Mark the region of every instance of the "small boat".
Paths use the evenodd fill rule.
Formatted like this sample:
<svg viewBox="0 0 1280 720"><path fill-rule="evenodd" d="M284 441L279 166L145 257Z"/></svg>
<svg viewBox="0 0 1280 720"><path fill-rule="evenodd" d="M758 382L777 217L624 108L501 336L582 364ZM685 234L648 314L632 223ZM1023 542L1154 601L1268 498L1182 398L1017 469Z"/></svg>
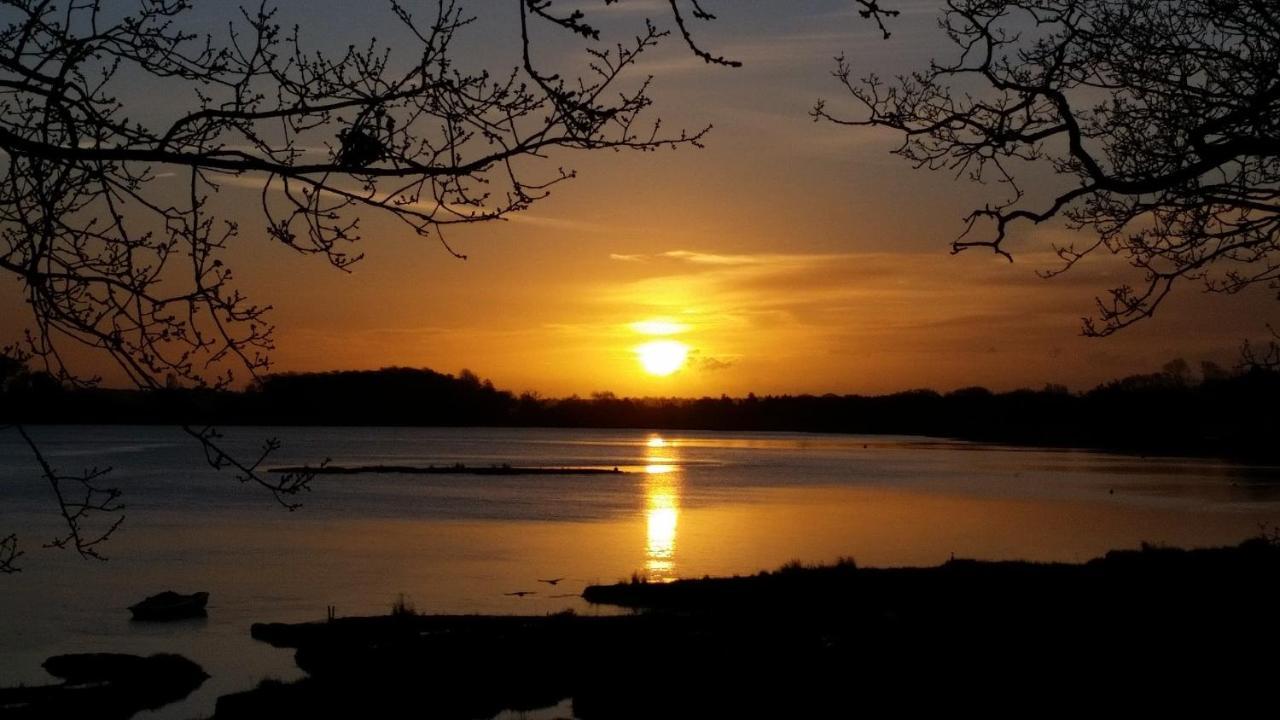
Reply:
<svg viewBox="0 0 1280 720"><path fill-rule="evenodd" d="M205 616L209 592L200 592L189 594L182 594L170 591L166 591L149 597L142 601L129 607L134 620L151 621L162 621Z"/></svg>

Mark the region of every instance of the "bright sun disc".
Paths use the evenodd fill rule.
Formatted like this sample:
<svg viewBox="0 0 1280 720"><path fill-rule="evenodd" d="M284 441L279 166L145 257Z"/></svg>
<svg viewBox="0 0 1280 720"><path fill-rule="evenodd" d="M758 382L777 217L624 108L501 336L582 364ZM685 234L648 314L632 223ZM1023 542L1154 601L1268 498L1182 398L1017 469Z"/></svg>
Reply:
<svg viewBox="0 0 1280 720"><path fill-rule="evenodd" d="M683 343L672 340L659 340L646 343L637 347L636 352L645 371L651 375L660 376L670 375L682 367L688 357L689 347Z"/></svg>

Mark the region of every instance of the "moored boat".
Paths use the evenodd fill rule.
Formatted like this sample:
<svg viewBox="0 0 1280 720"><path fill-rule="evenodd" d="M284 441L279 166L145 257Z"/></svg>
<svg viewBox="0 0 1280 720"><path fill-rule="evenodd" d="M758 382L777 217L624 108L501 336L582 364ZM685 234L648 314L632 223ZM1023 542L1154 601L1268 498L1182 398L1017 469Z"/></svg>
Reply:
<svg viewBox="0 0 1280 720"><path fill-rule="evenodd" d="M147 598L129 608L135 620L158 621L179 619L205 616L209 592L198 592L191 594L182 594L171 591L166 591Z"/></svg>

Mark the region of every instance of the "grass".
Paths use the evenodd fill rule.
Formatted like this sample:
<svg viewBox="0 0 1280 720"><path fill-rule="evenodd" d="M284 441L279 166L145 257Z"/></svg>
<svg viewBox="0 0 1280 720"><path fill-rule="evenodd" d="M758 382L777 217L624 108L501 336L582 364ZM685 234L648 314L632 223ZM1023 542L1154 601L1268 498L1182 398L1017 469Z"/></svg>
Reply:
<svg viewBox="0 0 1280 720"><path fill-rule="evenodd" d="M411 598L404 593L399 593L391 608L391 617L416 617L418 614Z"/></svg>
<svg viewBox="0 0 1280 720"><path fill-rule="evenodd" d="M807 571L856 570L858 565L852 556L839 556L834 563L826 563L806 564L798 559L793 559L787 562L771 573L767 571L761 571L758 575L767 576L772 574L785 575L803 573Z"/></svg>

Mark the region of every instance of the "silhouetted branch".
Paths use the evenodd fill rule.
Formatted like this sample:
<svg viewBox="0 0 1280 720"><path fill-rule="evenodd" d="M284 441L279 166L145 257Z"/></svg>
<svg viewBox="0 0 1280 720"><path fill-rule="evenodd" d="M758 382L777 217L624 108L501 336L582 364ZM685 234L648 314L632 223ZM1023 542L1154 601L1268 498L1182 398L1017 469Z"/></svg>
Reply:
<svg viewBox="0 0 1280 720"><path fill-rule="evenodd" d="M520 60L507 70L463 69L454 46L473 24L455 0L416 4L387 0L388 11L411 41L392 48L373 40L332 53L307 47L299 28L283 26L267 1L237 10L234 20L215 34L193 26L191 0L146 0L126 8L99 0L0 0L5 9L0 44L0 272L16 280L31 315L19 361L37 363L46 377L63 386L89 386L97 381L72 368L67 346L85 346L108 358L137 389L231 387L243 372L256 379L269 370L275 335L267 306L244 296L226 257L240 238L247 209L219 204L219 191L232 184L256 188L264 238L348 272L360 259L361 219L371 213L389 217L462 259L444 235L453 226L497 220L530 207L575 173L549 161L554 152L699 147L709 128L668 132L652 113L649 78L632 78L627 71L669 34L650 19L633 39L606 46L583 10L556 11L551 0L519 0ZM118 490L95 485L106 471L89 470L81 477L58 476L25 434L59 500L70 534L56 542L91 557L120 522L100 535L82 535L81 522L95 513L117 510ZM259 457L239 460L221 446L216 430L187 428L211 465L265 488L286 508L309 486L310 474L265 479L258 468L280 443L268 439ZM551 71L540 63L530 40L529 22L542 22L582 42L583 60L576 71ZM669 13L691 51L714 65L740 64L703 49L694 39L689 23L715 19L698 0L669 0ZM138 91L165 97L165 103L137 113ZM888 17L874 0L856 0L866 18ZM62 495L74 486L84 497Z"/></svg>
<svg viewBox="0 0 1280 720"><path fill-rule="evenodd" d="M24 553L18 549L18 540L16 534L11 534L0 539L0 574L10 574L22 571L16 564L16 560L21 557Z"/></svg>
<svg viewBox="0 0 1280 720"><path fill-rule="evenodd" d="M181 29L190 4L182 0L146 3L124 18L105 12L101 1L9 3L16 19L0 33L0 149L8 158L0 183L0 268L21 280L35 324L27 349L56 377L69 381L78 376L64 361L61 342L78 342L105 352L138 387L160 387L170 382L221 387L233 383L236 366L254 375L268 368L273 333L267 306L254 304L234 287L234 276L222 256L241 234L238 223L220 220L214 192L243 176L261 187L261 210L268 238L346 270L359 260L360 214L369 211L391 215L417 234L441 241L446 226L500 219L545 197L551 187L574 176L558 166L543 174L521 159L543 159L551 150L651 149L697 143L706 131L661 133L658 121L643 119L651 104L644 81L622 88L623 72L665 34L651 27L631 45L590 50L583 77L573 79L537 71L525 32L523 66L503 75L462 71L453 60L455 39L471 22L453 1L439 0L432 17L420 19L399 2L389 2L391 12L418 43L407 66L392 62L391 49L372 42L336 54L307 50L297 29L284 30L267 4L244 10L222 40ZM115 90L140 75L154 83L179 82L195 90L196 103L151 126L130 121ZM600 34L582 22L582 14L552 15L549 0L522 0L520 8L592 40ZM180 176L186 196L175 203L160 176Z"/></svg>
<svg viewBox="0 0 1280 720"><path fill-rule="evenodd" d="M552 4L552 0L523 0L530 12L561 27L588 39L599 40L601 36L599 30L585 22L585 14L581 9L576 9L563 16L557 16L550 13L549 9ZM607 3L611 4L617 0L606 0Z"/></svg>
<svg viewBox="0 0 1280 720"><path fill-rule="evenodd" d="M23 348L6 354L20 365L35 363L57 384L82 386L96 382L71 368L64 345L85 345L108 356L136 388L229 387L241 370L256 378L269 368L274 336L268 306L254 303L238 289L224 255L240 238L239 218L225 220L216 193L229 184L248 180L258 187L266 237L305 255L317 255L344 272L358 261L361 214L383 212L462 259L443 237L446 226L495 220L525 209L574 174L558 166L538 170L552 150L651 149L698 144L706 131L665 133L649 118L648 81L624 82L622 75L665 34L651 26L631 44L588 49L582 78L565 78L536 70L525 32L522 66L501 74L460 69L453 46L472 21L453 0L438 0L421 18L395 0L387 8L418 46L391 49L373 41L335 53L308 49L298 28L284 28L266 2L242 9L221 37L189 29L188 0L151 0L124 11L99 0L7 0L0 47L0 271L17 279L32 316ZM84 532L94 513L118 511L118 490L98 487L105 469L66 477L52 469L29 436L18 427L35 454L67 523L68 535L53 542L94 558L119 521L100 534ZM216 430L183 428L199 442L210 465L268 489L279 503L293 510L311 475L266 478L258 468L280 443L269 439L258 457L238 458L221 446ZM121 94L140 83L149 92L179 86L194 99L183 107L184 93L166 93L168 118L139 122ZM521 0L520 9L593 41L599 37L578 12L555 16L548 0Z"/></svg>
<svg viewBox="0 0 1280 720"><path fill-rule="evenodd" d="M685 18L680 7L680 0L669 0L672 16L681 34L690 50L697 56L709 64L716 64L731 67L740 67L742 62L709 53L696 43L689 29ZM696 0L689 0L692 6L692 17L701 20L714 20L715 16L704 11Z"/></svg>
<svg viewBox="0 0 1280 720"><path fill-rule="evenodd" d="M73 549L83 557L101 560L107 559L98 552L97 546L109 539L122 523L124 506L117 502L121 492L115 487L99 487L96 482L111 472L111 468L90 468L77 475L65 475L58 472L49 462L22 425L11 426L29 447L54 495L66 526L66 533L51 540L45 547ZM98 513L116 516L108 519L109 524L104 531L90 530L88 526ZM7 550L11 556L16 549L16 538ZM1 559L5 552L0 552Z"/></svg>
<svg viewBox="0 0 1280 720"><path fill-rule="evenodd" d="M884 19L889 18L896 17L901 13L896 10L889 10L881 7L878 0L856 0L854 1L863 8L858 12L862 18L874 20L881 31L884 38L887 39L891 37L891 33L888 29Z"/></svg>
<svg viewBox="0 0 1280 720"><path fill-rule="evenodd" d="M1280 335L1272 325L1266 327L1272 336L1259 346L1246 340L1241 349L1241 364L1243 368L1253 369L1275 370L1280 369Z"/></svg>
<svg viewBox="0 0 1280 720"><path fill-rule="evenodd" d="M183 426L184 431L199 442L205 454L206 461L215 470L230 469L241 483L253 483L269 491L280 505L291 511L301 508L301 503L291 498L310 489L310 483L317 473L309 468L294 472L266 474L263 468L265 462L282 446L278 439L272 437L265 440L259 454L249 462L242 461L224 449L219 442L223 436L214 428L208 426L198 429L188 426ZM318 465L323 468L330 462L328 457Z"/></svg>
<svg viewBox="0 0 1280 720"><path fill-rule="evenodd" d="M886 127L901 133L902 142L894 152L922 168L946 171L1007 190L1005 197L971 213L954 251L983 246L1007 257L1012 228L1062 217L1070 228L1091 230L1097 239L1055 247L1064 271L1100 247L1128 260L1142 281L1113 289L1083 326L1086 335L1108 335L1152 314L1179 280L1200 279L1210 291L1231 293L1258 284L1280 287L1280 272L1280 111L1280 30L1273 3L1261 0L1239 2L1152 0L949 0L942 25L960 57L887 82L873 75L854 82L850 65L839 57L834 75L864 112L854 119L835 116L820 100L811 112L815 119L847 125ZM1064 187L1043 201L1043 193L1027 194L1015 178L1035 165L1064 177Z"/></svg>

